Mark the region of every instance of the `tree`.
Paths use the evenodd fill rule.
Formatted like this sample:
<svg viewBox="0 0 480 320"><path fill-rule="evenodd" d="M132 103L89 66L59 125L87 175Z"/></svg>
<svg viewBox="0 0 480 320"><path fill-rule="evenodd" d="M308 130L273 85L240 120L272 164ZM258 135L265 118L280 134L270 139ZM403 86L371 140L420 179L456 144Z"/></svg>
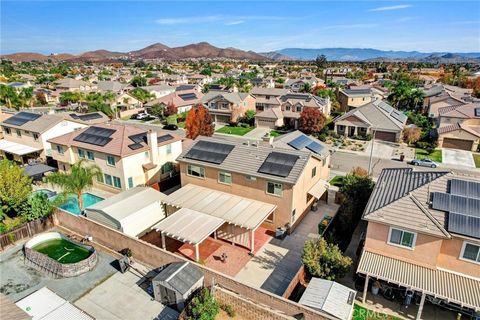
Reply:
<svg viewBox="0 0 480 320"><path fill-rule="evenodd" d="M45 94L44 94L41 92L37 92L35 96L36 101L37 100L39 104L43 106L48 104L47 100L46 99Z"/></svg>
<svg viewBox="0 0 480 320"><path fill-rule="evenodd" d="M302 86L300 90L303 93L310 93L312 90L312 85L310 83L306 82L302 85Z"/></svg>
<svg viewBox="0 0 480 320"><path fill-rule="evenodd" d="M8 160L0 160L0 207L3 213L10 217L14 217L22 213L22 207L27 200L32 190L31 179L27 176L23 174L23 169Z"/></svg>
<svg viewBox="0 0 480 320"><path fill-rule="evenodd" d="M241 122L245 123L251 126L253 126L255 122L255 118L256 112L253 110L247 110L245 113L244 117L242 118Z"/></svg>
<svg viewBox="0 0 480 320"><path fill-rule="evenodd" d="M0 102L4 103L8 108L12 108L13 105L18 111L19 107L18 102L18 97L17 93L14 88L11 87L7 85L0 85Z"/></svg>
<svg viewBox="0 0 480 320"><path fill-rule="evenodd" d="M148 85L147 84L147 79L145 77L139 76L135 76L131 81L132 86L136 87L140 87Z"/></svg>
<svg viewBox="0 0 480 320"><path fill-rule="evenodd" d="M196 139L199 135L206 136L213 136L214 129L211 116L209 112L205 107L201 105L197 105L192 108L188 113L185 121L186 137L192 139Z"/></svg>
<svg viewBox="0 0 480 320"><path fill-rule="evenodd" d="M165 109L165 116L169 116L174 115L178 113L178 109L173 102L168 102L168 103Z"/></svg>
<svg viewBox="0 0 480 320"><path fill-rule="evenodd" d="M300 125L300 130L307 134L315 133L319 133L323 128L325 124L326 120L325 116L319 109L315 108L305 107L302 112L299 119Z"/></svg>
<svg viewBox="0 0 480 320"><path fill-rule="evenodd" d="M28 221L32 221L49 215L53 212L53 207L46 194L40 193L35 193L29 198L27 202L28 204L28 208L25 213L25 217Z"/></svg>
<svg viewBox="0 0 480 320"><path fill-rule="evenodd" d="M163 118L164 117L164 113L165 109L164 105L158 103L156 104L155 104L149 108L149 114L150 114L154 116L159 118Z"/></svg>
<svg viewBox="0 0 480 320"><path fill-rule="evenodd" d="M154 95L147 91L141 88L136 88L131 91L130 90L130 95L143 102L145 102L151 99Z"/></svg>
<svg viewBox="0 0 480 320"><path fill-rule="evenodd" d="M196 294L193 298L186 311L187 315L187 319L192 320L214 320L219 312L219 305L218 303L207 288L204 288Z"/></svg>
<svg viewBox="0 0 480 320"><path fill-rule="evenodd" d="M56 172L52 173L45 178L45 182L58 186L63 190L62 197L66 198L69 194L74 194L77 198L80 210L83 211L83 204L82 193L93 186L93 179L102 175L101 169L95 165L85 165L86 161L84 158L79 161L72 165L69 172Z"/></svg>
<svg viewBox="0 0 480 320"><path fill-rule="evenodd" d="M327 59L325 55L323 53L322 55L318 55L315 60L315 63L318 69L323 69L325 68L327 63Z"/></svg>
<svg viewBox="0 0 480 320"><path fill-rule="evenodd" d="M322 237L317 240L307 240L305 243L302 254L302 261L308 273L312 276L333 281L346 275L348 272L352 264L351 258L344 256L338 246L327 242L323 237Z"/></svg>
<svg viewBox="0 0 480 320"><path fill-rule="evenodd" d="M421 129L417 127L405 127L403 131L403 138L405 142L407 142L408 145L412 145L413 144L419 140L421 136Z"/></svg>

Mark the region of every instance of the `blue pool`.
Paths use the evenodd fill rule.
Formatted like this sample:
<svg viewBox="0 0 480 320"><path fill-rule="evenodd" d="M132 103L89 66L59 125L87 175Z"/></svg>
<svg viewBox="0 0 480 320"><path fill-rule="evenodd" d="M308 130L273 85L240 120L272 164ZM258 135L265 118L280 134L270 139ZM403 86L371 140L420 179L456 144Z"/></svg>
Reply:
<svg viewBox="0 0 480 320"><path fill-rule="evenodd" d="M55 197L57 193L54 191L47 189L39 189L33 192L34 194L39 193L47 195L48 199L53 198Z"/></svg>
<svg viewBox="0 0 480 320"><path fill-rule="evenodd" d="M67 201L58 208L60 208L69 212L75 215L80 215L80 210L76 196L73 195L68 197ZM82 195L84 208L86 208L99 202L104 200L104 198L88 193L83 193Z"/></svg>

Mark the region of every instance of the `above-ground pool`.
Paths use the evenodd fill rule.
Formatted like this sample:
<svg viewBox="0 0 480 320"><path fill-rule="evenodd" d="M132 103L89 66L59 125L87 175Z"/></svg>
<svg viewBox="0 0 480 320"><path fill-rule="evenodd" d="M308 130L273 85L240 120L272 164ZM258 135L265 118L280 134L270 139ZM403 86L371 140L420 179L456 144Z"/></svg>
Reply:
<svg viewBox="0 0 480 320"><path fill-rule="evenodd" d="M94 268L97 262L97 255L95 249L91 246L86 245L69 239L61 233L55 232L47 232L34 237L25 244L25 256L27 260L39 269L47 272L55 277L72 277L89 271Z"/></svg>
<svg viewBox="0 0 480 320"><path fill-rule="evenodd" d="M71 213L75 215L80 215L81 213L78 203L77 197L74 195L70 195L65 203L59 206L59 208L60 208ZM83 202L83 207L86 208L99 202L104 200L104 198L94 195L90 193L84 193L82 194Z"/></svg>

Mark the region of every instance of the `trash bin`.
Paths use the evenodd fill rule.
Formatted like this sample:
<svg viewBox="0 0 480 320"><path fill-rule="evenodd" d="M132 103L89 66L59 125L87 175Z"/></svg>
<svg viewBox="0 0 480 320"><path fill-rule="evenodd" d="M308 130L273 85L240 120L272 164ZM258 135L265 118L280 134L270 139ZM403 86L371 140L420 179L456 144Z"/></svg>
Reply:
<svg viewBox="0 0 480 320"><path fill-rule="evenodd" d="M276 230L275 234L275 238L283 240L286 234L286 229L282 227L278 227Z"/></svg>
<svg viewBox="0 0 480 320"><path fill-rule="evenodd" d="M405 158L405 156L406 155L402 154L400 156L400 161L403 162Z"/></svg>

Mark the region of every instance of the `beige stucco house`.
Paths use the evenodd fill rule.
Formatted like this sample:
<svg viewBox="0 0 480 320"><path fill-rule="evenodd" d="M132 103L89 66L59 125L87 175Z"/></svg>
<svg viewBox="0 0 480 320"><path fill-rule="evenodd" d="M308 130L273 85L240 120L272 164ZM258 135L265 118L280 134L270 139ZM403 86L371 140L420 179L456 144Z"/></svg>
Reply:
<svg viewBox="0 0 480 320"><path fill-rule="evenodd" d="M439 147L459 149L471 151L476 151L479 149L480 135L480 103L470 103L468 104L462 104L454 106L439 108L439 126L437 130Z"/></svg>
<svg viewBox="0 0 480 320"><path fill-rule="evenodd" d="M337 99L340 105L340 110L344 111L348 111L354 108L356 108L371 102L376 99L375 95L371 88L366 88L356 89L354 86L350 89L342 89L337 91Z"/></svg>
<svg viewBox="0 0 480 320"><path fill-rule="evenodd" d="M244 116L246 111L249 110L255 111L255 99L250 93L232 92L210 91L202 97L201 101L208 109L215 123L234 123Z"/></svg>

